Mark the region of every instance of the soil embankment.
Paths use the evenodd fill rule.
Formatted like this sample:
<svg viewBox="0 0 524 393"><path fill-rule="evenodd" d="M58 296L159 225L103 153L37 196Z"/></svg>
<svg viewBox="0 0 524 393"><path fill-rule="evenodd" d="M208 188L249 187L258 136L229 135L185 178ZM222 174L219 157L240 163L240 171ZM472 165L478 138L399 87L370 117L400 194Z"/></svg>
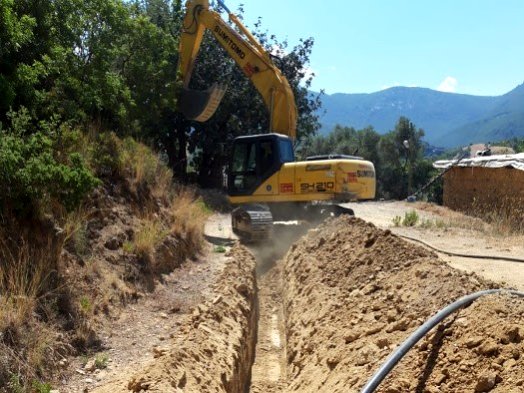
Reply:
<svg viewBox="0 0 524 393"><path fill-rule="evenodd" d="M465 294L498 286L475 275L453 269L431 252L356 218L340 218L315 229L294 245L284 260L284 297L286 317L287 355L287 392L358 392L396 346L427 319L441 308ZM524 379L524 365L520 355L524 349L523 341L524 301L507 296L491 296L481 300L450 318L419 343L397 367L377 391L390 393L411 392L502 392L521 391Z"/></svg>
<svg viewBox="0 0 524 393"><path fill-rule="evenodd" d="M240 393L245 391L246 385L250 381L251 365L253 361L256 336L256 293L255 262L253 256L240 245L232 249L223 271L214 287L214 297L196 307L181 324L180 329L173 334L163 347L156 348L154 358L139 371L129 370L122 372L117 380L93 392L174 392L178 391L191 392L227 392Z"/></svg>
<svg viewBox="0 0 524 393"><path fill-rule="evenodd" d="M155 350L155 358L139 371L135 369L120 374L118 380L94 392L247 392L358 392L396 347L438 310L462 296L479 290L500 287L496 283L451 267L434 253L404 240L387 230L378 229L374 225L353 217L341 217L329 221L312 230L293 244L282 260L284 248L250 247L257 259L259 291L256 290L255 259L245 247L235 245L228 255L229 260L217 281L212 298L197 307L182 322L165 345ZM494 392L519 392L524 390L524 301L508 295L492 295L483 298L445 320L418 343L396 367L376 391L381 393ZM277 244L294 241L303 227L282 228Z"/></svg>

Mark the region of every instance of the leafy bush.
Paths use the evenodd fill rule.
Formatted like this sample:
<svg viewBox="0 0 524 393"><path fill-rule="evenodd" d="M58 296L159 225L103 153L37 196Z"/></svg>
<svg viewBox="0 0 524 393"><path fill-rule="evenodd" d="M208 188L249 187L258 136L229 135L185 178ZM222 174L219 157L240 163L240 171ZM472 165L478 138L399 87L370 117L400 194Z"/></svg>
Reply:
<svg viewBox="0 0 524 393"><path fill-rule="evenodd" d="M122 144L121 140L113 133L98 133L95 137L91 136L89 143L92 147L88 150L88 160L98 176L107 177L122 176L122 160L121 156Z"/></svg>
<svg viewBox="0 0 524 393"><path fill-rule="evenodd" d="M18 210L23 210L30 206L42 205L52 199L57 201L70 211L79 205L82 200L99 182L84 164L82 157L77 153L66 154L58 160L58 155L53 138L41 131L28 135L17 132L3 131L0 135L0 182L3 186L0 192L0 203Z"/></svg>
<svg viewBox="0 0 524 393"><path fill-rule="evenodd" d="M414 226L418 223L419 219L419 215L418 214L415 210L411 210L411 211L405 213L404 218L402 224L404 226Z"/></svg>

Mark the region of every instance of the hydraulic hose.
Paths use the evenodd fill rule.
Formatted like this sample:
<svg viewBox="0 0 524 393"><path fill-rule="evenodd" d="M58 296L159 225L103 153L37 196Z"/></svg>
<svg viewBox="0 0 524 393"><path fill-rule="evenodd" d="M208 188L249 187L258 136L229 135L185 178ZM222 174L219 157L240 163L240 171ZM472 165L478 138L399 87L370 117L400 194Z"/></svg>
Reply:
<svg viewBox="0 0 524 393"><path fill-rule="evenodd" d="M397 235L401 237L413 241L417 242L433 250L450 256L454 256L466 258L481 259L498 260L509 261L513 262L524 263L524 258L511 257L507 256L496 256L473 254L469 254L453 252L445 250L440 249L420 239L405 235L399 235Z"/></svg>
<svg viewBox="0 0 524 393"><path fill-rule="evenodd" d="M524 297L524 292L514 290L496 289L490 289L477 292L465 296L447 306L428 320L413 333L398 347L375 373L360 392L363 393L373 393L378 386L395 366L416 343L444 319L456 311L471 304L476 299L483 296L498 293L506 293L522 297Z"/></svg>

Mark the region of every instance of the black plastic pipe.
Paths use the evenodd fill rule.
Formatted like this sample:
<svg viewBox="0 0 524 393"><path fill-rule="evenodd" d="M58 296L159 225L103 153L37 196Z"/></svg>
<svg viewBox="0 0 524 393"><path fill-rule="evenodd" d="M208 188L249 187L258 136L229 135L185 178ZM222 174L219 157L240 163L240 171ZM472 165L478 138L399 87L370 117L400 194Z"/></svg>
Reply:
<svg viewBox="0 0 524 393"><path fill-rule="evenodd" d="M405 235L397 234L399 236L406 239L420 243L433 250L447 255L452 256L467 258L478 259L483 259L498 260L516 262L520 263L524 263L524 258L513 257L496 255L491 256L489 255L471 254L459 253L440 249L420 239Z"/></svg>
<svg viewBox="0 0 524 393"><path fill-rule="evenodd" d="M491 289L477 292L463 297L447 306L428 320L413 333L398 347L375 373L360 392L363 393L373 393L378 386L395 366L415 344L444 319L456 311L471 304L475 300L480 297L487 295L499 293L506 293L522 297L524 297L524 292L514 290L498 289Z"/></svg>

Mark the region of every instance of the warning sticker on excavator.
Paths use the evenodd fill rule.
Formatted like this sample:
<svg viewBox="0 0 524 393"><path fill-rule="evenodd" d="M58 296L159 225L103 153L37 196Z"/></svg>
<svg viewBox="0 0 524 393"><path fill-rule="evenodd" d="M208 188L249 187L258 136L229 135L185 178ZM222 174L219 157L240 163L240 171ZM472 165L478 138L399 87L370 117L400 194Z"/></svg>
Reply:
<svg viewBox="0 0 524 393"><path fill-rule="evenodd" d="M281 183L280 186L280 193L293 193L294 187L293 188L293 183Z"/></svg>
<svg viewBox="0 0 524 393"><path fill-rule="evenodd" d="M374 178L375 176L375 172L371 170L358 170L357 172L357 176L360 177L365 177Z"/></svg>
<svg viewBox="0 0 524 393"><path fill-rule="evenodd" d="M256 71L255 67L254 67L248 62L243 68L243 70L248 78L250 78L254 75Z"/></svg>
<svg viewBox="0 0 524 393"><path fill-rule="evenodd" d="M347 174L347 182L350 183L356 183L358 181L357 177L357 173L355 172L350 172L348 173Z"/></svg>

